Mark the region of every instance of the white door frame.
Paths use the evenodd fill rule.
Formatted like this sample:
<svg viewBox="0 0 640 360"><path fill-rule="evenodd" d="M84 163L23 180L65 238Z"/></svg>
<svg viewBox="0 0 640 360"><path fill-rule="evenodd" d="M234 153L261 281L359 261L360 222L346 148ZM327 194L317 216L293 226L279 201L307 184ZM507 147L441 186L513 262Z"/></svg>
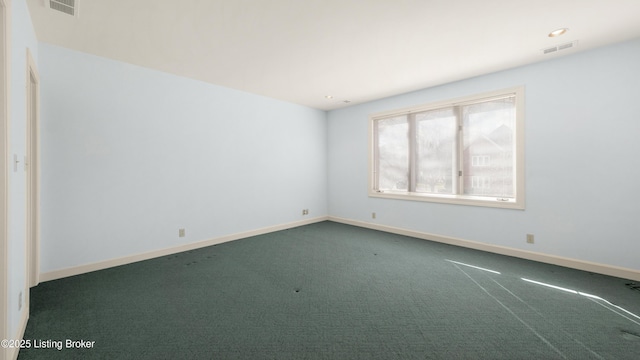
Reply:
<svg viewBox="0 0 640 360"><path fill-rule="evenodd" d="M0 0L0 120L0 258L1 262L0 269L0 318L3 319L0 325L0 339L7 339L9 330L8 309L8 222L8 200L9 164L8 158L9 150L9 104L9 57L10 5L10 0ZM5 360L8 356L8 349L0 347L0 360Z"/></svg>
<svg viewBox="0 0 640 360"><path fill-rule="evenodd" d="M26 81L27 95L27 130L25 168L27 172L26 176L27 180L27 241L26 245L27 251L27 261L28 287L38 286L40 269L39 263L40 235L40 133L39 87L40 83L39 76L35 62L28 47L27 49L27 77Z"/></svg>

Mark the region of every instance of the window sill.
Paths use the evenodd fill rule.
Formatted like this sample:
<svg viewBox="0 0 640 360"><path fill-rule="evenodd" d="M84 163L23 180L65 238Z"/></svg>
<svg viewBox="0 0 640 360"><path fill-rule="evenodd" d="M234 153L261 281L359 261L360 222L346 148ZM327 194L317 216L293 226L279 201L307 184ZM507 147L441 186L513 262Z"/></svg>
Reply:
<svg viewBox="0 0 640 360"><path fill-rule="evenodd" d="M493 197L486 197L462 195L433 194L413 193L398 191L386 191L382 192L374 191L369 191L369 197L383 198L412 201L419 201L460 205L488 207L511 209L524 210L524 201L516 201L516 199L501 199Z"/></svg>

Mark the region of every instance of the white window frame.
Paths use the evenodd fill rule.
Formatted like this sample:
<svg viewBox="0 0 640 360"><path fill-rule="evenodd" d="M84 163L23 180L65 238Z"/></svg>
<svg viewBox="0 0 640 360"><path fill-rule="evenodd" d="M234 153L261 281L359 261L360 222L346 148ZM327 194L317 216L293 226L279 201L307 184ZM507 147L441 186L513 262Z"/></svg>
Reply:
<svg viewBox="0 0 640 360"><path fill-rule="evenodd" d="M432 202L439 203L503 208L525 210L525 181L524 176L525 172L524 139L524 86L511 88L473 95L455 99L390 111L372 114L369 118L369 158L368 193L369 197ZM514 155L515 169L515 193L514 198L502 198L457 194L438 194L391 190L379 191L377 187L377 151L375 123L379 120L395 116L406 115L448 107L465 105L515 94L516 111L515 128L515 151ZM461 172L463 166L460 160L456 165ZM462 141L460 134L458 142Z"/></svg>

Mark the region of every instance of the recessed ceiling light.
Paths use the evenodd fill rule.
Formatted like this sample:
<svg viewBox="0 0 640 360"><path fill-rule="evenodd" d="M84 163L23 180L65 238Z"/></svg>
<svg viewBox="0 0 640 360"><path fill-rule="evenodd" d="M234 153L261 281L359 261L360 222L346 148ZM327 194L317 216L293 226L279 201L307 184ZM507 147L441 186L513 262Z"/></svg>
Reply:
<svg viewBox="0 0 640 360"><path fill-rule="evenodd" d="M331 95L326 95L325 98L327 99L331 99L334 97Z"/></svg>
<svg viewBox="0 0 640 360"><path fill-rule="evenodd" d="M566 28L560 28L558 29L557 29L548 34L549 37L556 37L562 35L568 31L570 29Z"/></svg>

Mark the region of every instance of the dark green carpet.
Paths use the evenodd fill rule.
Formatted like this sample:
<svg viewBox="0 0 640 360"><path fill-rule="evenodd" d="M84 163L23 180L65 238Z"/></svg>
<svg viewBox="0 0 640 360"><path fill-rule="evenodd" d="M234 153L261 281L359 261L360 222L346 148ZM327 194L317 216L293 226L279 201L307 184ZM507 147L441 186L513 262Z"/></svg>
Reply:
<svg viewBox="0 0 640 360"><path fill-rule="evenodd" d="M640 291L634 290L630 281L420 240L329 222L325 222L45 283L31 289L31 314L24 340L37 341L48 340L63 341L63 349L21 349L19 359L409 359L640 359L640 317ZM618 307L593 297L526 282L522 277L601 297ZM93 349L66 349L66 339L95 341ZM460 264L464 263L501 272L494 273Z"/></svg>

